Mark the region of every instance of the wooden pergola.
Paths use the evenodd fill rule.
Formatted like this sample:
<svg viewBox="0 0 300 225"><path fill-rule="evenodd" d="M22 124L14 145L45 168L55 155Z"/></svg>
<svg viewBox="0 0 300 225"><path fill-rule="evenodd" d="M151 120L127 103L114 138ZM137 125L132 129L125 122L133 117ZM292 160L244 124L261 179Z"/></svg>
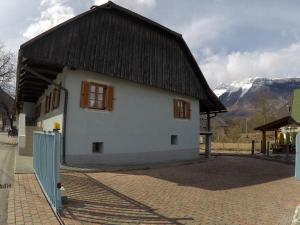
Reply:
<svg viewBox="0 0 300 225"><path fill-rule="evenodd" d="M258 127L254 128L254 130L258 130L262 132L262 153L266 153L266 132L269 131L274 131L275 139L275 143L278 144L278 132L280 128L290 125L295 125L293 124L299 125L300 125L300 124L295 121L291 116L287 116L282 118L281 118L271 122L265 124Z"/></svg>

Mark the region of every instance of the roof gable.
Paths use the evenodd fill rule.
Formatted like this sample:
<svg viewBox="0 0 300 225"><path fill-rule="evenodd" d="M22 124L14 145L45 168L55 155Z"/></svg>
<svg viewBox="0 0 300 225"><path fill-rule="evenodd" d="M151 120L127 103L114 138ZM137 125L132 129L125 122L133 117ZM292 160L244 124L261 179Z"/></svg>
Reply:
<svg viewBox="0 0 300 225"><path fill-rule="evenodd" d="M48 65L52 65L56 67L67 67L95 72L155 87L164 89L197 98L203 101L203 107L199 110L214 111L226 110L211 90L204 78L196 62L180 34L170 30L148 19L119 6L111 2L98 7L94 7L89 11L78 16L42 34L21 46L21 55L35 63Z"/></svg>

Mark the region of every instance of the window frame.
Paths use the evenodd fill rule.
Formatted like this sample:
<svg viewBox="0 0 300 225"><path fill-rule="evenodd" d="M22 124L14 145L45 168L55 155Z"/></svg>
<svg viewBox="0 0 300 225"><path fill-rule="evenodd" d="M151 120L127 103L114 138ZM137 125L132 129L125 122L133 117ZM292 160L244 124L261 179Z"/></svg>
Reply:
<svg viewBox="0 0 300 225"><path fill-rule="evenodd" d="M178 119L190 119L191 113L191 106L190 102L182 99L174 99L175 108L174 117ZM189 106L189 108L187 111L187 106Z"/></svg>
<svg viewBox="0 0 300 225"><path fill-rule="evenodd" d="M106 95L107 85L102 84L94 82L89 82L88 99L88 107L89 109L104 110L106 109L105 104L106 99ZM95 106L91 106L90 103L90 95L91 93L95 93L95 97L94 102L95 100ZM101 107L97 106L97 102L99 102L98 97L99 94L102 94L102 105ZM103 93L99 93L98 91L100 86L101 87L103 88ZM91 92L91 86L95 86L95 92Z"/></svg>
<svg viewBox="0 0 300 225"><path fill-rule="evenodd" d="M178 106L177 104L178 110L178 118L182 119L186 119L187 118L186 105L186 101L182 100L178 100L177 102Z"/></svg>

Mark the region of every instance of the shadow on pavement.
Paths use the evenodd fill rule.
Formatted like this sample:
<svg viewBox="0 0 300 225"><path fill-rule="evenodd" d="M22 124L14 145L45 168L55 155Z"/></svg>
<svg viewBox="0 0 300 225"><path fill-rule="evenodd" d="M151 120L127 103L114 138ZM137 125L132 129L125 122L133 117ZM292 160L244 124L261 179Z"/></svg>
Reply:
<svg viewBox="0 0 300 225"><path fill-rule="evenodd" d="M63 220L66 224L74 223L76 221L81 223L102 224L155 224L159 225L166 224L182 224L176 221L179 220L191 220L193 219L181 218L168 218L158 213L153 209L109 187L87 175L82 173L61 173L61 179L63 184L66 189L68 197L68 204L64 206L61 213L60 213Z"/></svg>
<svg viewBox="0 0 300 225"><path fill-rule="evenodd" d="M204 163L194 163L189 165L185 165L155 169L146 170L124 171L114 172L120 174L139 175L148 176L176 183L180 186L189 186L213 191L224 190L243 187L260 184L295 176L294 175L294 165L290 165L247 157L239 157L224 156L220 157L215 157Z"/></svg>

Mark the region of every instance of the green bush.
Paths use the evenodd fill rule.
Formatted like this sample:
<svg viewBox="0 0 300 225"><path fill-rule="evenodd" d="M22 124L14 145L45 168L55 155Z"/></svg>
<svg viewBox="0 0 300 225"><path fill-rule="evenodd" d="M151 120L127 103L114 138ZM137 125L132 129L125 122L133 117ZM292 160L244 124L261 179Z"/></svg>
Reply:
<svg viewBox="0 0 300 225"><path fill-rule="evenodd" d="M291 137L290 133L286 133L286 139L285 143L287 144L291 144Z"/></svg>
<svg viewBox="0 0 300 225"><path fill-rule="evenodd" d="M279 144L284 144L284 137L283 133L280 133L279 138Z"/></svg>

